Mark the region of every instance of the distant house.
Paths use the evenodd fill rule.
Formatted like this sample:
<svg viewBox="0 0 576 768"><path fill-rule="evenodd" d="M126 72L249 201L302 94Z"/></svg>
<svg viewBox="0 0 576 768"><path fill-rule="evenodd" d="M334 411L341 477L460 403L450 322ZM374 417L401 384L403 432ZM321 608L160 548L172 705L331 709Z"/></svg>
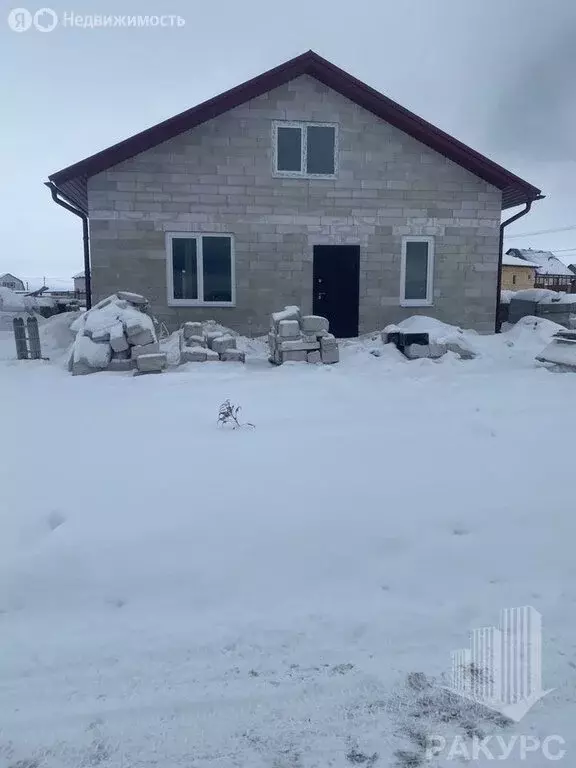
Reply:
<svg viewBox="0 0 576 768"><path fill-rule="evenodd" d="M524 261L529 262L536 265L536 274L534 282L534 287L539 288L546 288L551 290L572 292L576 291L576 278L573 271L550 251L511 248L506 252L506 256L512 256Z"/></svg>
<svg viewBox="0 0 576 768"><path fill-rule="evenodd" d="M513 291L533 288L535 284L535 278L538 265L507 253L502 257L502 277L501 286L503 290L511 290Z"/></svg>
<svg viewBox="0 0 576 768"><path fill-rule="evenodd" d="M77 294L85 295L86 286L85 275L84 271L81 272L76 274L72 278L74 282L74 292Z"/></svg>
<svg viewBox="0 0 576 768"><path fill-rule="evenodd" d="M0 286L8 288L15 291L25 291L25 286L22 280L9 273L5 273L0 276Z"/></svg>
<svg viewBox="0 0 576 768"><path fill-rule="evenodd" d="M576 264L570 264L569 266L568 264L568 269L571 270L576 276Z"/></svg>
<svg viewBox="0 0 576 768"><path fill-rule="evenodd" d="M418 312L481 331L494 330L499 276L501 211L540 199L541 191L310 51L226 92L50 176L48 185L55 200L60 195L88 223L93 298L96 302L120 288L145 294L156 317L172 330L185 321L211 318L248 335L267 333L270 312L297 303L304 312L327 316L335 336L351 337L400 320Z"/></svg>

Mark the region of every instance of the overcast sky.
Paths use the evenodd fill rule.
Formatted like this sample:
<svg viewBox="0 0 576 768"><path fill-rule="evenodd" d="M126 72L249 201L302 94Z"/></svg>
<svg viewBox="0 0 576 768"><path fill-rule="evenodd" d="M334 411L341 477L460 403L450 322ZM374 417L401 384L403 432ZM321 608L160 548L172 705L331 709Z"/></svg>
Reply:
<svg viewBox="0 0 576 768"><path fill-rule="evenodd" d="M0 186L2 209L0 272L10 271L31 281L43 277L67 279L82 268L81 221L54 204L43 184L49 174L83 158L311 48L331 61L542 189L548 198L535 204L532 213L508 230L512 234L574 226L571 231L508 240L507 246L554 249L567 261L576 260L576 0L486 0L482 3L459 0L357 0L348 3L323 0L187 2L183 0L47 1L62 21L63 13L111 15L176 14L186 20L184 27L148 28L82 28L57 26L52 32L13 32L6 21L13 4L2 1L0 60L2 67L2 168ZM34 13L42 4L24 6Z"/></svg>

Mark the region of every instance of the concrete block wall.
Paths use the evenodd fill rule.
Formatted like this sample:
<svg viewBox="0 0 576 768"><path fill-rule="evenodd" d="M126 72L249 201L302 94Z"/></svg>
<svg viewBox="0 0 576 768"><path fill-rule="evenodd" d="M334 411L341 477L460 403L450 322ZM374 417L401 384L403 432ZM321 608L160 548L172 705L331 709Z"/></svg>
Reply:
<svg viewBox="0 0 576 768"><path fill-rule="evenodd" d="M312 257L315 244L359 244L361 248L360 279L360 333L374 330L418 312L482 331L494 330L501 195L500 191L308 76L303 76L88 180L94 300L122 288L148 296L154 313L173 330L185 321L214 319L246 334L266 333L270 313L279 306L298 304L306 314L312 312ZM236 307L169 307L167 301L165 233L183 231L234 234L236 259ZM339 123L339 171L337 179L275 178L272 171L272 121L284 119ZM400 272L402 235L432 235L435 239L434 300L433 307L400 307Z"/></svg>

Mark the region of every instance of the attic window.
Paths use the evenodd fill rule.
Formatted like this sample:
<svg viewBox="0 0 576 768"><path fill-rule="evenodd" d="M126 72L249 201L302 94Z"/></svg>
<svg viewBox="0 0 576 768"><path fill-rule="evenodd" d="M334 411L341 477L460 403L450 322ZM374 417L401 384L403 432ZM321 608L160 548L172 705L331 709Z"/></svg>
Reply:
<svg viewBox="0 0 576 768"><path fill-rule="evenodd" d="M274 175L279 176L315 178L335 178L337 171L337 125L324 123L278 122L273 123Z"/></svg>

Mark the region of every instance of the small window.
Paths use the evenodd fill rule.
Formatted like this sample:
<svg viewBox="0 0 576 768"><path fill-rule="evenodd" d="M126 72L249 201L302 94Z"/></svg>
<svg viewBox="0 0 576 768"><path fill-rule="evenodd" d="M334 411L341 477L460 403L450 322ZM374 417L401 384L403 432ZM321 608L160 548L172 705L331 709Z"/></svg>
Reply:
<svg viewBox="0 0 576 768"><path fill-rule="evenodd" d="M512 277L512 284L515 285L516 283L516 274L513 274Z"/></svg>
<svg viewBox="0 0 576 768"><path fill-rule="evenodd" d="M168 304L185 306L206 305L218 306L235 305L234 255L232 235L206 235L183 233L173 233L167 235Z"/></svg>
<svg viewBox="0 0 576 768"><path fill-rule="evenodd" d="M429 237L408 237L402 239L401 281L400 302L402 306L430 306L433 302L433 279L434 259L433 238Z"/></svg>
<svg viewBox="0 0 576 768"><path fill-rule="evenodd" d="M335 177L337 169L337 126L333 124L305 123L273 123L274 162L274 173L281 176L304 177Z"/></svg>

